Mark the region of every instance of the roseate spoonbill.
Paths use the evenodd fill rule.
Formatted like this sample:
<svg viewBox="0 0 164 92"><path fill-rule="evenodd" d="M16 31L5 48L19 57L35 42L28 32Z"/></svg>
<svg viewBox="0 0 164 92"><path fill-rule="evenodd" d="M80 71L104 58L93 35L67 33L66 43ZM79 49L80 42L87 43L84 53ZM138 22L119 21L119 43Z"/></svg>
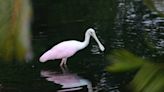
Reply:
<svg viewBox="0 0 164 92"><path fill-rule="evenodd" d="M97 37L94 29L90 28L86 31L85 36L85 38L83 42L78 41L74 40L64 41L56 45L42 55L39 60L41 62L45 62L49 60L62 59L60 65L61 67L63 64L66 65L67 59L67 58L72 56L78 51L85 48L89 43L90 37L92 36L94 38L98 45L101 51L104 51L105 49L104 47L100 42Z"/></svg>

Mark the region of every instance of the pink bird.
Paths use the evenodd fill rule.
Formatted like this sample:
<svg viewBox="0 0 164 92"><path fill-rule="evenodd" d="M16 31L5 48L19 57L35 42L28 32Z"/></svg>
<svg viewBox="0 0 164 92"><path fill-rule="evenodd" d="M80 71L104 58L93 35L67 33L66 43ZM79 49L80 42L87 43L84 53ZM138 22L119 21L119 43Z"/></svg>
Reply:
<svg viewBox="0 0 164 92"><path fill-rule="evenodd" d="M41 62L45 62L49 60L62 59L60 65L61 66L63 66L63 63L65 66L67 62L67 58L68 58L72 56L78 51L83 49L87 46L88 46L90 39L91 35L94 38L98 45L101 51L104 51L105 49L104 47L100 42L97 37L94 29L90 28L86 31L85 36L85 38L83 42L78 41L74 40L64 41L56 45L42 55L39 60Z"/></svg>

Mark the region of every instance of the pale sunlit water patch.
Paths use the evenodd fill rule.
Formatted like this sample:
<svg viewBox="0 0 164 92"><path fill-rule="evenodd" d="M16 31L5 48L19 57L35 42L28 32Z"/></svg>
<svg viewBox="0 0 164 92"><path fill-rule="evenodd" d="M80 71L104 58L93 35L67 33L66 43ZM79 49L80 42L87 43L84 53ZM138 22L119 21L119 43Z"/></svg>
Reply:
<svg viewBox="0 0 164 92"><path fill-rule="evenodd" d="M152 0L154 3L157 10L164 13L164 1L162 0Z"/></svg>
<svg viewBox="0 0 164 92"><path fill-rule="evenodd" d="M92 49L91 50L92 54L101 54L100 50L99 52L99 47L96 45L92 45Z"/></svg>

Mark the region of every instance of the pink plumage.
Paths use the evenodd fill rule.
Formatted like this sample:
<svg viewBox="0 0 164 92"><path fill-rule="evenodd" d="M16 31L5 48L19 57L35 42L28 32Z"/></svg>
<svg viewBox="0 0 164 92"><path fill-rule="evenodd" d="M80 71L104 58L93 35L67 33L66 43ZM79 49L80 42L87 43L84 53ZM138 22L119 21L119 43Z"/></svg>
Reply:
<svg viewBox="0 0 164 92"><path fill-rule="evenodd" d="M77 41L76 40L64 41L56 45L42 55L39 60L41 61L39 62L45 62L49 60L62 59L61 63L60 64L61 67L64 63L65 65L67 61L67 58L72 56L78 51L84 48L89 44L90 36L91 36L95 39L98 44L100 48L100 50L104 51L105 48L104 47L100 42L97 37L94 30L91 28L87 30L85 34L85 38L83 42Z"/></svg>
<svg viewBox="0 0 164 92"><path fill-rule="evenodd" d="M79 47L75 45L80 44L78 41L65 41L63 42L62 42L58 44L46 52L40 57L40 61L43 62L48 61L46 60L50 60L59 59L66 58L70 57L76 53L80 48L76 48Z"/></svg>

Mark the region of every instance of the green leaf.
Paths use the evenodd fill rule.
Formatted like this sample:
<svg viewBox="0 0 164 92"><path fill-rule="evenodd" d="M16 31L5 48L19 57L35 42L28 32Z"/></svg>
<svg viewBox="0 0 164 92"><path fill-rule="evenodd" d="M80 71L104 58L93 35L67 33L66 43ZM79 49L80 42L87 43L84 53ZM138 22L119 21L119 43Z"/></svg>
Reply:
<svg viewBox="0 0 164 92"><path fill-rule="evenodd" d="M162 92L163 89L164 91L164 77L163 68L162 68L158 65L157 65L150 63L146 63L139 71L131 82L130 84L133 89L134 92Z"/></svg>
<svg viewBox="0 0 164 92"><path fill-rule="evenodd" d="M125 72L137 69L141 67L146 61L140 58L125 50L117 50L113 52L111 56L110 54L108 57L110 60L111 62L112 60L112 64L107 67L106 70L112 72Z"/></svg>

